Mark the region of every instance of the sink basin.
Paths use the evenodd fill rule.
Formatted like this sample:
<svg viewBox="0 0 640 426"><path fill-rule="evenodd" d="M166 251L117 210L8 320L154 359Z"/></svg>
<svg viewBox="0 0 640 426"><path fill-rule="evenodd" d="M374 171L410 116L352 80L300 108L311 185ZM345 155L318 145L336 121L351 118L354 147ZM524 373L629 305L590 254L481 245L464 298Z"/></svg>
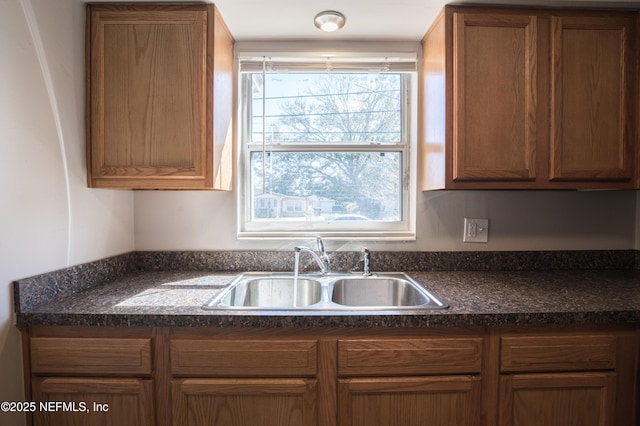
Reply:
<svg viewBox="0 0 640 426"><path fill-rule="evenodd" d="M247 272L238 276L203 305L204 309L212 310L297 311L358 311L362 310L393 311L428 309L441 309L449 307L433 295L428 290L405 273L382 273L369 276L353 273L332 273L328 275L319 275L303 274L296 279L291 273Z"/></svg>
<svg viewBox="0 0 640 426"><path fill-rule="evenodd" d="M312 279L298 279L295 286L293 277L266 277L242 280L238 281L224 290L214 303L220 307L249 308L287 308L302 307L318 303L321 299L322 287L320 282Z"/></svg>
<svg viewBox="0 0 640 426"><path fill-rule="evenodd" d="M373 307L412 307L429 304L432 300L424 290L413 283L405 279L393 277L360 277L358 278L347 278L338 280L334 283L332 295L332 301L342 305L364 307L368 306Z"/></svg>

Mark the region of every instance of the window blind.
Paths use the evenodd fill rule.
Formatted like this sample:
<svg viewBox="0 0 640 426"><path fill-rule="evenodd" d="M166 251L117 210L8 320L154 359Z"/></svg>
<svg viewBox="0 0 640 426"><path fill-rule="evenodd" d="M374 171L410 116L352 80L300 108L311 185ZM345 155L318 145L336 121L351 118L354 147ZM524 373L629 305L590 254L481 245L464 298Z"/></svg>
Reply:
<svg viewBox="0 0 640 426"><path fill-rule="evenodd" d="M385 72L417 72L417 63L416 54L409 54L399 57L342 57L273 57L269 56L255 57L239 57L240 73L261 73L265 67L266 72L305 72L332 71L345 73L350 72L370 72L374 73Z"/></svg>

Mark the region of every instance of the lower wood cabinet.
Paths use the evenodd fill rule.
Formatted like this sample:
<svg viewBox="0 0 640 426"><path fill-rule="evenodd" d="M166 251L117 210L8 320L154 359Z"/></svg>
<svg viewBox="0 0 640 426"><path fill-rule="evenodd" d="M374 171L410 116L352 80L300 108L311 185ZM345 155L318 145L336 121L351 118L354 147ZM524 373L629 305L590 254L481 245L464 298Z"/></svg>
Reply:
<svg viewBox="0 0 640 426"><path fill-rule="evenodd" d="M70 425L255 426L638 426L638 349L640 332L633 326L614 326L418 328L306 329L87 327L29 327L24 330L26 400L45 404L27 415L29 425Z"/></svg>
<svg viewBox="0 0 640 426"><path fill-rule="evenodd" d="M635 400L633 396L636 391L637 340L634 333L588 332L577 333L570 331L547 332L533 331L526 333L513 329L500 337L500 361L499 426L569 426L573 425L588 426L612 426L633 424Z"/></svg>
<svg viewBox="0 0 640 426"><path fill-rule="evenodd" d="M31 401L36 401L33 412L33 425L59 425L90 426L97 425L112 426L131 425L152 426L156 424L155 419L153 391L151 380L130 378L83 378L47 377L33 379Z"/></svg>
<svg viewBox="0 0 640 426"><path fill-rule="evenodd" d="M482 403L481 392L481 383L483 340L482 336L451 337L433 336L429 338L393 338L383 339L361 338L343 339L338 341L338 398L338 426L366 426L375 425L396 426L419 425L444 426L468 426L480 424Z"/></svg>
<svg viewBox="0 0 640 426"><path fill-rule="evenodd" d="M259 426L307 426L316 424L316 381L308 379L184 379L172 381L173 425L203 426L208 425Z"/></svg>
<svg viewBox="0 0 640 426"><path fill-rule="evenodd" d="M616 374L609 372L588 372L581 373L526 374L506 375L501 377L500 387L501 391L500 398L501 407L500 416L500 426L568 426L572 425L591 426L600 426L622 424L616 423L615 406Z"/></svg>
<svg viewBox="0 0 640 426"><path fill-rule="evenodd" d="M480 425L482 400L481 399L481 378L474 376L436 376L426 377L347 379L339 379L338 425L343 426L370 426L374 425L397 426L423 425L442 426L463 426Z"/></svg>

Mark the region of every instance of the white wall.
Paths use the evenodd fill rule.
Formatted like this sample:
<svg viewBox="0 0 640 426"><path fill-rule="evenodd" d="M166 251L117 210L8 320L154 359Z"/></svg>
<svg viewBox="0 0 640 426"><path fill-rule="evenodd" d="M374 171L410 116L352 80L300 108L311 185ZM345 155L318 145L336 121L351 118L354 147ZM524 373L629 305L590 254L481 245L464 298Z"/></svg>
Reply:
<svg viewBox="0 0 640 426"><path fill-rule="evenodd" d="M637 246L635 225L636 217L636 193L631 191L436 191L418 193L417 224L417 241L404 243L366 243L371 249L434 251L467 250L561 250L632 249ZM219 250L242 249L290 249L301 241L271 241L237 240L236 235L236 193L186 192L136 192L135 197L135 238L137 250ZM463 217L490 218L489 240L487 244L462 243ZM364 243L330 241L327 247L332 250L356 250Z"/></svg>
<svg viewBox="0 0 640 426"><path fill-rule="evenodd" d="M19 333L13 322L13 301L10 283L14 280L133 250L133 195L129 192L91 190L86 187L86 176L84 138L84 5L78 0L0 0L0 401L24 401L22 386L22 358ZM0 413L0 425L23 425L23 416Z"/></svg>

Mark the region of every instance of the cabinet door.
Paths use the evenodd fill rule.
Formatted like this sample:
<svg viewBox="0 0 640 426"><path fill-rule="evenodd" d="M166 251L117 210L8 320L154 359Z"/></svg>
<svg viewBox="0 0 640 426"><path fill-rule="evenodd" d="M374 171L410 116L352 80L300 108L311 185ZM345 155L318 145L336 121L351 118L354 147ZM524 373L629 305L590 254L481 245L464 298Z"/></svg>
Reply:
<svg viewBox="0 0 640 426"><path fill-rule="evenodd" d="M316 415L316 381L308 379L185 379L172 381L173 417L173 425L178 426L214 425L219 426L310 426L317 424Z"/></svg>
<svg viewBox="0 0 640 426"><path fill-rule="evenodd" d="M453 148L452 165L454 181L511 181L534 180L536 176L537 94L537 16L498 14L453 13Z"/></svg>
<svg viewBox="0 0 640 426"><path fill-rule="evenodd" d="M419 426L423 425L438 426L480 425L481 407L480 379L476 376L440 376L434 377L339 379L338 426Z"/></svg>
<svg viewBox="0 0 640 426"><path fill-rule="evenodd" d="M33 398L39 404L33 415L35 425L84 425L91 426L95 425L114 426L126 425L130 424L151 426L155 424L152 388L152 382L148 380L128 378L116 379L82 378L53 378L33 378Z"/></svg>
<svg viewBox="0 0 640 426"><path fill-rule="evenodd" d="M89 187L159 189L184 188L189 189L222 187L228 179L228 173L221 162L222 150L219 145L225 143L230 131L232 92L232 39L212 5L162 5L144 6L101 5L89 7L89 21L87 39L87 148L89 167ZM222 176L214 176L214 153L217 174ZM214 93L213 84L220 86ZM214 135L213 124L218 127ZM215 106L216 118L212 119Z"/></svg>
<svg viewBox="0 0 640 426"><path fill-rule="evenodd" d="M615 426L614 412L616 377L615 373L594 373L525 374L517 375L505 375L501 376L500 403L500 426L538 426L542 425L549 426Z"/></svg>
<svg viewBox="0 0 640 426"><path fill-rule="evenodd" d="M633 56L635 32L633 18L599 17L562 17L552 17L552 69L550 179L555 180L580 181L598 181L617 180L629 182L632 177L632 150L634 133L635 65Z"/></svg>

